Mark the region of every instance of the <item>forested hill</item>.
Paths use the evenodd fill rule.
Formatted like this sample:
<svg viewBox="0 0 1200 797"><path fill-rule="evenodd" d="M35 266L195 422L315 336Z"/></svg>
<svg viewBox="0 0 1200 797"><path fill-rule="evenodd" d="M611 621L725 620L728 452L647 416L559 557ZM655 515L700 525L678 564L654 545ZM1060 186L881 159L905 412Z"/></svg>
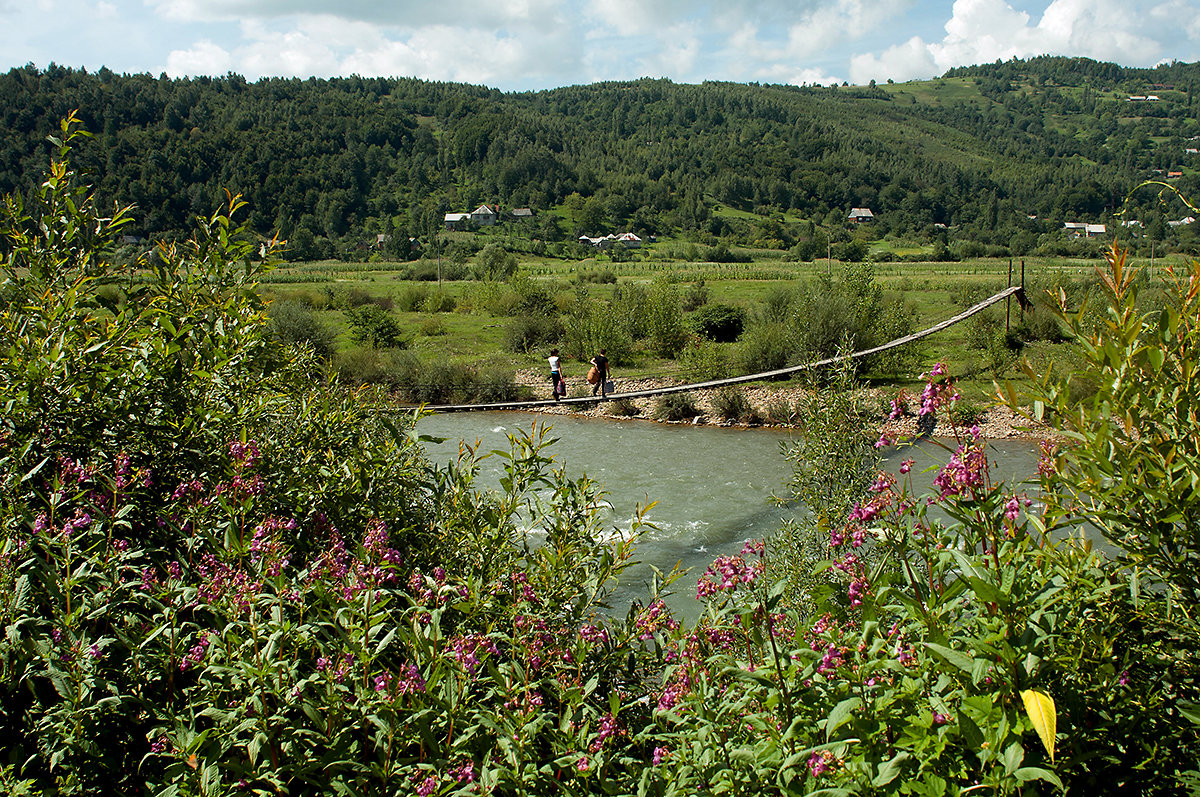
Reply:
<svg viewBox="0 0 1200 797"><path fill-rule="evenodd" d="M544 210L565 204L572 209L562 227L547 213L533 233L548 238L615 229L706 238L745 238L751 228L711 214L715 202L763 216L841 225L850 207L870 207L883 234L928 235L941 223L978 242L1001 244L1065 220L1102 221L1140 181L1173 172L1183 194L1200 198L1197 112L1200 63L1133 69L1088 60L1049 57L957 69L936 80L864 87L804 87L718 83L687 85L648 79L511 94L468 85L385 78L264 79L252 84L239 77L179 79L28 66L0 75L0 191L27 190L49 158L45 136L75 107L94 137L75 158L104 198L138 206L139 235L162 236L187 228L190 215L211 213L226 189L246 195L256 230L322 242L328 252L386 233L421 237L439 226L446 211L468 211L483 203ZM771 237L762 224L752 234Z"/></svg>

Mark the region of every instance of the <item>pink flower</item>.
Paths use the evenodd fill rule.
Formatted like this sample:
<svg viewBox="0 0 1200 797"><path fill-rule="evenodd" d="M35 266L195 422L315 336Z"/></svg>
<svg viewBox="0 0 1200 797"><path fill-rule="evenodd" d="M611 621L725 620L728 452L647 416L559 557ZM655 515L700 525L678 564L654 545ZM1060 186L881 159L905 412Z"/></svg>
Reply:
<svg viewBox="0 0 1200 797"><path fill-rule="evenodd" d="M656 766L661 765L664 760L669 756L669 749L661 745L654 748L652 762Z"/></svg>
<svg viewBox="0 0 1200 797"><path fill-rule="evenodd" d="M906 459L902 461L899 470L901 474L908 474L911 470L912 466L914 463L914 459Z"/></svg>
<svg viewBox="0 0 1200 797"><path fill-rule="evenodd" d="M460 766L449 769L447 773L459 783L471 783L475 782L476 776L474 769L474 763L470 760L466 760Z"/></svg>
<svg viewBox="0 0 1200 797"><path fill-rule="evenodd" d="M589 770L590 764L588 756L582 755L576 763L576 769L580 772L585 772Z"/></svg>
<svg viewBox="0 0 1200 797"><path fill-rule="evenodd" d="M807 766L813 777L819 777L830 771L836 759L832 753L828 751L820 751L812 754L807 762Z"/></svg>

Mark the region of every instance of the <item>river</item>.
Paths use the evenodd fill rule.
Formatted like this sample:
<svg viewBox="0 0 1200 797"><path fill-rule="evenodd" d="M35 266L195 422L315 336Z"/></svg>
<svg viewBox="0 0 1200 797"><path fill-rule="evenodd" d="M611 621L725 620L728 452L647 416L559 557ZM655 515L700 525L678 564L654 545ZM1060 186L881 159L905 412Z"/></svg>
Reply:
<svg viewBox="0 0 1200 797"><path fill-rule="evenodd" d="M772 497L783 493L791 470L779 447L793 439L788 429L741 429L609 420L512 412L471 412L427 416L417 424L420 433L446 439L442 444L426 444L427 453L434 462L449 462L457 455L459 440L480 441L480 451L509 448L507 435L530 430L535 422L549 425L556 440L548 452L573 478L585 474L604 485L611 508L606 522L627 532L637 504L658 501L647 517L657 528L644 537L636 558L668 572L676 563L692 571L676 584L676 593L669 602L674 610L691 617L700 609L694 598L696 581L715 557L737 553L745 541L769 537L786 520L804 512L801 504L779 505ZM1037 475L1037 447L1025 440L992 442L989 453L994 475L1018 481ZM885 457L884 467L894 470L905 457L915 458L914 474L949 457L946 451L929 442ZM648 567L629 571L612 599L618 610L647 595ZM494 457L482 469L483 486L494 487L503 463ZM927 472L917 482L918 490L930 486L935 473Z"/></svg>

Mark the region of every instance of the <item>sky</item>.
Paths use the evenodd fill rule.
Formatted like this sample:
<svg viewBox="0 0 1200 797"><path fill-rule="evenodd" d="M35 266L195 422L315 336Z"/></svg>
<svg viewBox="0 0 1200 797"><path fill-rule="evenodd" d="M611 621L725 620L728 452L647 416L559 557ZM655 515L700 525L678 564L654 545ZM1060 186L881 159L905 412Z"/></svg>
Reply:
<svg viewBox="0 0 1200 797"><path fill-rule="evenodd" d="M906 0L457 0L451 2L367 0L0 0L0 67L58 65L177 77L237 73L252 81L262 77L404 76L484 85L507 91L537 90L602 81L665 77L681 84L709 80L798 85L934 78L952 67L1047 54L1081 56L1132 66L1200 60L1200 0L956 0L947 3Z"/></svg>

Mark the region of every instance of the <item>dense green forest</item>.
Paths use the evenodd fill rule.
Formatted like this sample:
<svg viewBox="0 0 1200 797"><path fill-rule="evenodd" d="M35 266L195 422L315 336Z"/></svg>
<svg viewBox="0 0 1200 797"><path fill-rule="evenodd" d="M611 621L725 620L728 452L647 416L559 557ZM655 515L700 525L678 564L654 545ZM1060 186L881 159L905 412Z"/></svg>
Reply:
<svg viewBox="0 0 1200 797"><path fill-rule="evenodd" d="M842 228L850 207L870 207L876 215L870 236L973 244L976 254L1024 254L1061 236L1064 221L1112 222L1128 194L1145 180L1168 180L1186 196L1198 196L1195 83L1200 82L1200 63L1135 69L1078 58L1044 57L957 69L931 81L861 87L711 84L687 85L648 79L509 94L483 87L400 78L266 79L251 83L236 75L182 79L28 65L0 76L0 192L25 190L49 159L44 133L74 108L94 137L75 157L103 199L136 206L136 238L175 237L219 203L226 189L247 197L254 232L288 239L291 259L347 256L389 234L392 256L408 256L409 238L422 239L441 226L444 212L471 210L483 202L535 210L522 233L549 243L620 230L734 245L789 248ZM1147 236L1189 251L1196 245L1195 230L1166 224L1187 215L1182 204L1159 203L1155 189L1136 192L1133 214L1144 222ZM714 213L718 205L739 213Z"/></svg>

